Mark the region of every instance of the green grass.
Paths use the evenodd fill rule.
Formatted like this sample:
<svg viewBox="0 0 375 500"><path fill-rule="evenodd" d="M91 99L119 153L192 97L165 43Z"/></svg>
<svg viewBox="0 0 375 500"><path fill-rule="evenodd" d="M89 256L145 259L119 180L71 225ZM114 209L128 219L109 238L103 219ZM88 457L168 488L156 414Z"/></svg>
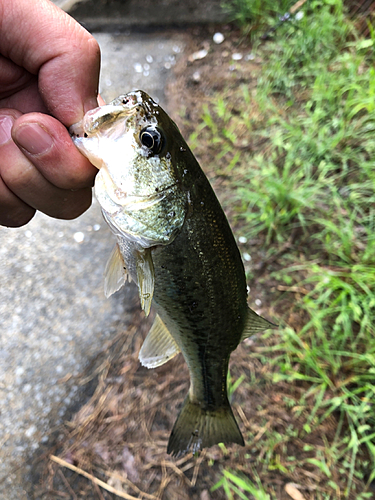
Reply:
<svg viewBox="0 0 375 500"><path fill-rule="evenodd" d="M232 471L224 470L222 478L210 489L212 493L222 486L229 500L233 500L236 498L245 500L249 500L249 494L256 500L270 500L270 496L263 487L258 476L256 476L256 485L246 477L241 477Z"/></svg>
<svg viewBox="0 0 375 500"><path fill-rule="evenodd" d="M234 21L240 26L248 31L255 27L258 31L260 27L265 26L265 22L268 21L272 23L272 18L278 15L284 15L294 2L287 0L224 0L222 3L223 10L227 15L229 20Z"/></svg>
<svg viewBox="0 0 375 500"><path fill-rule="evenodd" d="M335 417L337 424L336 438L303 462L316 467L326 479L326 488L317 491L317 498L372 498L367 486L375 479L375 150L375 106L374 33L369 41L360 39L343 12L342 1L331 0L326 2L308 2L303 20L280 27L275 40L255 49L264 61L254 91L244 87L229 91L230 98L215 96L211 104L205 108L199 133L211 147L217 174L231 176L235 192L234 220L239 234L246 236L251 245L257 245L266 257L283 254L262 278L264 283L270 280L292 292L274 293L275 304L290 293L290 310L304 321L287 324L280 315L280 332L265 335L264 342L272 336L272 346L255 354L263 363L273 365L270 371L274 384L283 381L305 387L305 394L299 402L300 415L308 411L299 439L303 439L330 417ZM216 486L224 488L228 498L246 498L245 490L255 498L268 498L267 489L250 481L247 487L233 472L226 471ZM274 466L286 474L285 465L278 464L273 445L276 434L270 431L265 436L271 453L262 459L269 471ZM334 483L332 469L339 471L344 487ZM256 278L256 271L249 270L249 282ZM242 10L238 16L248 19Z"/></svg>
<svg viewBox="0 0 375 500"><path fill-rule="evenodd" d="M334 0L327 2L308 2L302 19L290 21L284 26L279 28L274 41L266 45L264 55L267 59L259 85L268 91L284 94L291 99L295 98L293 90L296 86L301 87L311 84L317 75L324 75L321 70L323 65L341 53L352 31L350 25L346 20L344 15L341 0Z"/></svg>

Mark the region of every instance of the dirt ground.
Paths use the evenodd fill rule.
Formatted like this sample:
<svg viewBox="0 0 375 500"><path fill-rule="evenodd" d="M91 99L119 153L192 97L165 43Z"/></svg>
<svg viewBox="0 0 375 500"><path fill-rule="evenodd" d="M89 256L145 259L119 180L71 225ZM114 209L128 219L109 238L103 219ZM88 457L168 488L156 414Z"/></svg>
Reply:
<svg viewBox="0 0 375 500"><path fill-rule="evenodd" d="M80 385L92 387L92 396L56 434L36 463L39 484L32 493L33 498L99 499L158 499L203 500L227 498L222 487L211 493L211 488L220 479L223 468L243 473L255 482L255 471L264 485L271 486L279 500L291 500L285 488L287 484L297 485L305 500L315 500L317 487L324 492L324 484L316 466L297 467L301 457L316 456L315 448L324 448L334 435L337 424L334 415L302 441L298 436L292 440L282 438L302 429L307 410L297 406L305 387L291 387L282 382L270 384L270 366L265 367L256 357L265 347L255 339L244 341L232 355L230 370L234 381L244 374L246 383L241 384L233 395L232 406L246 441L246 446L211 447L196 458L191 455L174 460L165 453L170 432L189 385L188 371L181 355L151 372L139 364L138 353L152 320L143 316L135 300L133 326L113 340L79 379ZM248 56L252 48L232 26L213 27L192 28L190 45L176 65L174 75L168 86L169 110L186 138L197 127L204 104L214 91L229 85L252 84L254 71L261 61ZM266 287L251 283L252 297L261 297L263 315L277 322L280 317L292 323L300 320L294 315L291 303L277 302L277 306L271 307L277 294L269 292L275 284L271 283ZM207 171L230 219L230 179ZM262 459L270 450L263 446L262 436L271 429L279 439L271 451L277 458L273 470L263 468ZM226 39L218 46L212 42L212 35L220 30ZM285 474L282 464L292 460L296 463L293 473ZM231 63L232 53L240 53L244 56L234 70ZM261 272L265 265L260 254L253 261ZM208 53L203 59L195 59L191 56L202 49ZM306 452L306 444L313 445L315 451ZM341 484L333 471L332 481ZM205 159L203 154L199 159L204 169Z"/></svg>

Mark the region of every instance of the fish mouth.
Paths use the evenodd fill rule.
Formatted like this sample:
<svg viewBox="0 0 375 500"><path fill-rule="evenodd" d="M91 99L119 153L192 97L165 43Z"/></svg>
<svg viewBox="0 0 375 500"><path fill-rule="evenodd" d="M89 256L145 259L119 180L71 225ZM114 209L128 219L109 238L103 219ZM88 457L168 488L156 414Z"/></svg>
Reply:
<svg viewBox="0 0 375 500"><path fill-rule="evenodd" d="M99 129L110 126L117 120L122 117L126 118L135 115L137 111L136 105L132 108L126 108L123 106L109 104L95 108L87 112L84 116L82 120L70 126L68 130L73 139L87 138L97 133Z"/></svg>
<svg viewBox="0 0 375 500"><path fill-rule="evenodd" d="M80 138L86 138L94 134L103 127L108 127L119 118L130 118L137 115L144 116L150 115L159 106L148 96L142 91L134 91L127 94L123 94L108 104L89 110L80 121L74 124L69 127L69 132L73 139Z"/></svg>

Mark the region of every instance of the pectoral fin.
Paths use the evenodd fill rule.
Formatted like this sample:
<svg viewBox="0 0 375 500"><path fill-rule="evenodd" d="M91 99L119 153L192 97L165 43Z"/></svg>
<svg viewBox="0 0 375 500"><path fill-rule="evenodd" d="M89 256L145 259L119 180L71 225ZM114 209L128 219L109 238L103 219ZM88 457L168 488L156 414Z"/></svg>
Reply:
<svg viewBox="0 0 375 500"><path fill-rule="evenodd" d="M160 366L168 361L181 351L180 350L177 344L159 316L158 314L143 344L139 354L139 359L142 365L148 368L153 368Z"/></svg>
<svg viewBox="0 0 375 500"><path fill-rule="evenodd" d="M128 276L127 269L119 248L118 244L116 244L108 260L105 268L104 293L107 298L120 289L124 284Z"/></svg>
<svg viewBox="0 0 375 500"><path fill-rule="evenodd" d="M263 318L253 311L252 309L248 308L247 312L247 316L245 325L241 340L243 340L258 332L270 328L274 328L278 326Z"/></svg>
<svg viewBox="0 0 375 500"><path fill-rule="evenodd" d="M154 290L154 269L150 247L142 251L138 251L136 257L136 265L137 277L139 292L140 299L142 308L145 312L146 316L149 314Z"/></svg>

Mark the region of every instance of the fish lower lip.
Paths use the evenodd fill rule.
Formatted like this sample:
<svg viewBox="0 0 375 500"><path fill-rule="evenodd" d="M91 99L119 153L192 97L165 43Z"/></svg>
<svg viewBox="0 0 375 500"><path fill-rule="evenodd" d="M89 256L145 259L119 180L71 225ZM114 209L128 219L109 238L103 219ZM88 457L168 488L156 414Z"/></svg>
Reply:
<svg viewBox="0 0 375 500"><path fill-rule="evenodd" d="M78 122L70 126L68 130L71 136L77 136L77 137L83 134L84 131L83 130L82 122Z"/></svg>

